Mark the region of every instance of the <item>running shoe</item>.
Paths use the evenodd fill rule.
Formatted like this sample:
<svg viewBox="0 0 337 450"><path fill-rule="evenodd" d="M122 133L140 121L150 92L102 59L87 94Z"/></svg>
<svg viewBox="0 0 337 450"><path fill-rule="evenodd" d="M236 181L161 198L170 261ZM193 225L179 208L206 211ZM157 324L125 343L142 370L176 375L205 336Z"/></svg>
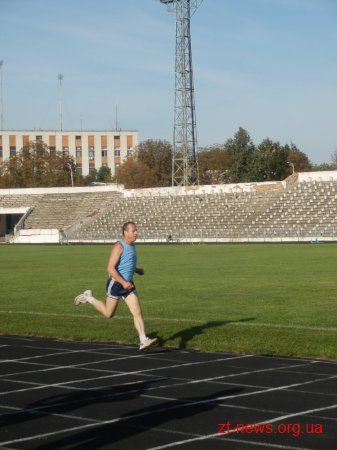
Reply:
<svg viewBox="0 0 337 450"><path fill-rule="evenodd" d="M74 303L77 306L81 304L82 303L89 303L89 301L92 297L93 298L91 290L87 290L80 294L75 298Z"/></svg>
<svg viewBox="0 0 337 450"><path fill-rule="evenodd" d="M143 351L157 344L158 343L158 339L156 338L152 338L152 339L147 337L145 341L140 344L139 350L142 351Z"/></svg>

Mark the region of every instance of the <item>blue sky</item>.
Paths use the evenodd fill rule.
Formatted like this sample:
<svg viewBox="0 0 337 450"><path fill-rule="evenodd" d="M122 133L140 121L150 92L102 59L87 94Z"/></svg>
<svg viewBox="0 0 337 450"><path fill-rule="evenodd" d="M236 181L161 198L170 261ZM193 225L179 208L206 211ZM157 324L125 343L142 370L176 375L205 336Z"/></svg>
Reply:
<svg viewBox="0 0 337 450"><path fill-rule="evenodd" d="M174 18L158 0L0 0L0 60L4 61L2 72L4 129L60 129L58 74L63 74L62 91L63 129L111 129L115 127L117 106L119 127L139 131L140 139L166 139L172 142L174 66ZM247 130L256 145L266 137L284 144L292 142L315 163L330 162L331 156L337 148L337 0L204 0L193 16L191 25L198 145L207 146L217 143L222 144L235 133L240 126Z"/></svg>

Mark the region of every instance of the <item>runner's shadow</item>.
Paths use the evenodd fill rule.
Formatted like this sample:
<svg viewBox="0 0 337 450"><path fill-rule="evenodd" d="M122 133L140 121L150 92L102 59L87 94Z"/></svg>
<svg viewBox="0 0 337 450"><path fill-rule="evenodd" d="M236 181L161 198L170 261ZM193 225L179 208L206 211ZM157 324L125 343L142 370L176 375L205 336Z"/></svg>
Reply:
<svg viewBox="0 0 337 450"><path fill-rule="evenodd" d="M145 442L139 441L139 435L148 431L151 442L160 442L164 443L173 436L173 432L165 436L161 430L162 425L170 421L170 430L179 429L180 421L185 420L183 427L189 426L191 430L195 427L193 416L201 415L197 422L205 425L198 427L198 435L206 435L218 433L218 418L212 418L209 413L229 397L242 392L243 388L230 388L204 396L177 398L159 403L154 399L155 404L144 408L130 410L119 416L115 404L114 417L109 417L109 412L105 413L106 418L101 418L101 423L95 423L85 420L81 412L82 422L75 421L74 428L70 425L63 428L71 428L67 433L65 429L59 433L64 435L55 441L55 435L43 437L44 442L40 445L35 445L34 450L80 450L87 449L94 450L104 448L114 448L115 443L125 440L122 448L141 448L135 446L141 444L144 449ZM186 438L195 433L184 433L178 440ZM150 400L144 398L142 402Z"/></svg>
<svg viewBox="0 0 337 450"><path fill-rule="evenodd" d="M247 318L245 319L236 320L220 321L209 321L203 324L198 325L190 328L184 329L170 336L164 340L160 340L162 344L166 343L172 340L179 340L178 347L180 349L184 349L187 347L187 343L192 340L195 336L203 334L207 329L212 328L224 326L233 323L239 323L251 321L255 320L255 318Z"/></svg>
<svg viewBox="0 0 337 450"><path fill-rule="evenodd" d="M114 401L126 401L133 400L142 394L146 390L152 387L156 383L167 380L167 378L157 378L159 379L149 381L130 383L126 385L108 386L103 388L83 390L78 390L71 393L57 395L41 399L27 405L23 409L0 416L0 427L4 427L4 429L24 423L29 421L33 421L54 414L66 414L91 405L103 405L106 403L110 404Z"/></svg>

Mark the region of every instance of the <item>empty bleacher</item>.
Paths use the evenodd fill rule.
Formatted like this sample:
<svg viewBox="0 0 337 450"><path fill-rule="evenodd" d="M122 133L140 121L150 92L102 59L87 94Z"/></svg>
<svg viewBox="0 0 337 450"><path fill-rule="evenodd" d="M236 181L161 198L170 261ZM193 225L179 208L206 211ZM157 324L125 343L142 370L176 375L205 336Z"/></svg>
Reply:
<svg viewBox="0 0 337 450"><path fill-rule="evenodd" d="M106 208L115 197L121 195L117 190L105 191L100 192L84 190L84 192L76 192L76 190L66 190L52 189L37 189L42 193L32 193L27 190L22 189L19 194L17 191L13 194L7 192L3 194L0 193L0 220L3 221L3 216L14 214L23 208L30 209L30 211L24 222L20 224L20 230L56 230L63 231L75 224L79 224L98 213L102 209Z"/></svg>
<svg viewBox="0 0 337 450"><path fill-rule="evenodd" d="M253 241L308 240L320 238L334 238L337 233L337 182L313 182L294 184L283 190L238 192L191 195L128 197L116 199L109 209L98 215L92 221L77 229L72 238L76 240L115 240L120 234L120 224L131 219L137 223L140 231L139 239L146 241L184 241L188 240L203 241Z"/></svg>
<svg viewBox="0 0 337 450"><path fill-rule="evenodd" d="M98 213L101 209L106 207L115 197L121 195L115 192L91 193L87 193L61 194L49 194L43 195L40 199L37 207L35 207L25 222L24 228L57 229L65 229L75 223Z"/></svg>
<svg viewBox="0 0 337 450"><path fill-rule="evenodd" d="M69 242L110 242L119 238L121 225L125 222L131 220L137 223L139 230L139 241L152 242L178 241L183 242L236 242L337 240L337 172L335 180L307 180L271 184L257 183L249 185L235 185L219 187L199 187L193 190L169 188L128 191L123 189L117 190L75 192L42 193L38 195L0 195L0 208L21 207L31 207L32 211L25 220L23 225L23 229L53 229L62 230Z"/></svg>

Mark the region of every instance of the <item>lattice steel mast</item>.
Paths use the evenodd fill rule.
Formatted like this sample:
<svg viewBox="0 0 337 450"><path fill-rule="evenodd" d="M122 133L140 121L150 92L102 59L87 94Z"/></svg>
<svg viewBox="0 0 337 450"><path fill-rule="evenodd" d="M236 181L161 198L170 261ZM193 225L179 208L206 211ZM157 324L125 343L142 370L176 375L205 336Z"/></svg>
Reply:
<svg viewBox="0 0 337 450"><path fill-rule="evenodd" d="M203 0L160 0L162 4L166 4L171 12L175 12L176 27L175 44L175 77L174 100L174 120L173 143L172 176L172 185L190 185L198 183L198 169L196 152L197 148L196 116L195 109L191 42L190 23L191 17Z"/></svg>
<svg viewBox="0 0 337 450"><path fill-rule="evenodd" d="M1 114L0 121L0 131L2 131L4 130L3 109L3 104L2 87L2 68L4 63L5 62L1 60L0 63L0 116Z"/></svg>

